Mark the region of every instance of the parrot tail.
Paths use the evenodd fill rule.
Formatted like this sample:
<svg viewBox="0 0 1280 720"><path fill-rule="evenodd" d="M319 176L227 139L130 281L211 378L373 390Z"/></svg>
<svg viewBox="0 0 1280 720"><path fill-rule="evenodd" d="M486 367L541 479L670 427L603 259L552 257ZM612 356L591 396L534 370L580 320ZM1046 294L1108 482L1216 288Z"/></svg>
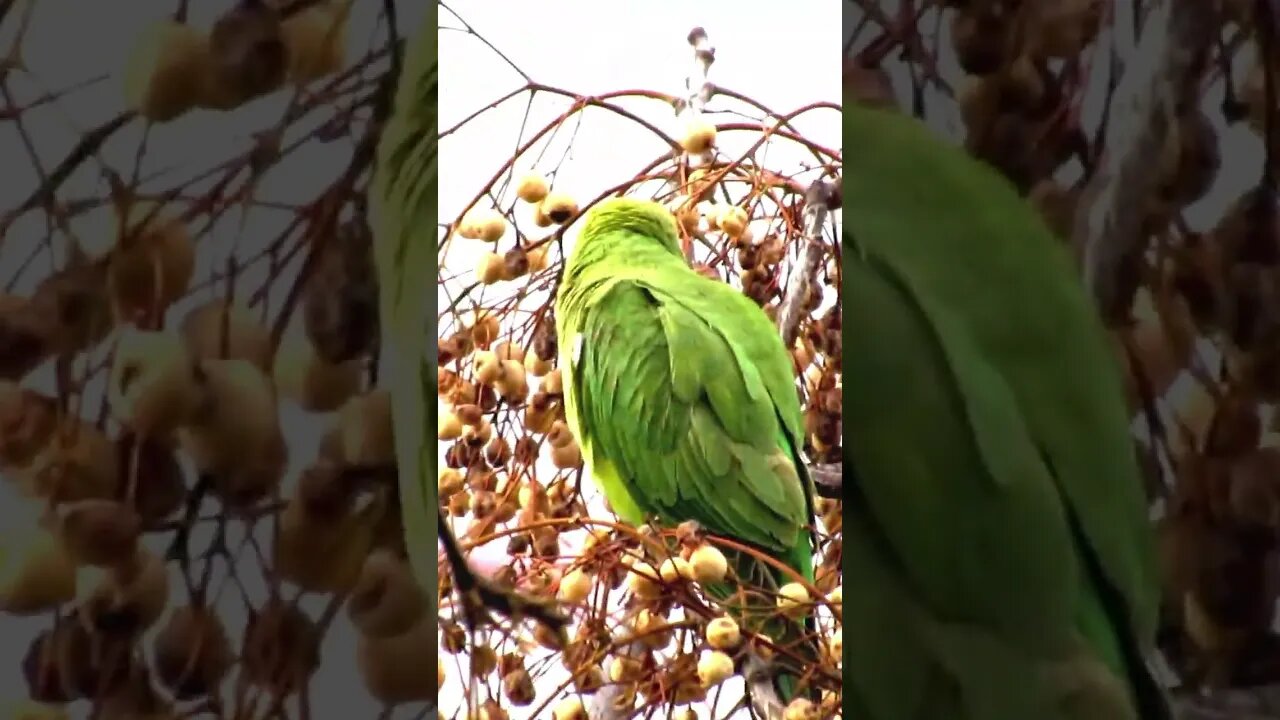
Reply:
<svg viewBox="0 0 1280 720"><path fill-rule="evenodd" d="M816 702L819 700L817 688L812 685L812 671L820 661L820 648L817 640L815 620L810 614L803 621L780 618L768 622L762 632L769 634L778 650L773 665L775 669L774 685L781 700L786 704L803 693Z"/></svg>
<svg viewBox="0 0 1280 720"><path fill-rule="evenodd" d="M812 608L803 618L788 617L779 612L776 599L776 590L790 579L774 568L745 555L730 558L742 586L737 589L726 584L709 589L713 595L724 601L728 610L740 619L744 629L767 636L775 649L771 658L761 658L756 653L746 667L747 683L758 693L769 688L783 706L802 693L815 702L819 700L817 687L812 682L813 670L820 664L821 652Z"/></svg>

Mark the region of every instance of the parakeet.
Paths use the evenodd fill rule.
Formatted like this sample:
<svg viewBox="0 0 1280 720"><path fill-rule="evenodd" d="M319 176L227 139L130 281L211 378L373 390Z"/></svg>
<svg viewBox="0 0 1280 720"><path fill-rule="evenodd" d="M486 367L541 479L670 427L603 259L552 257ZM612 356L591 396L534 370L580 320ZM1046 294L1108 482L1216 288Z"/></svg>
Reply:
<svg viewBox="0 0 1280 720"><path fill-rule="evenodd" d="M753 546L786 565L808 581L813 581L812 488L801 453L803 422L790 356L769 318L753 301L729 285L698 275L681 253L674 216L657 202L617 197L602 202L588 213L564 268L556 295L555 311L566 420L582 450L585 472L600 487L619 518L636 526L652 521L670 527L692 519L707 532ZM743 611L747 627L770 635L782 647L805 658L804 623L778 617L775 605L758 601ZM783 571L739 553L726 553L741 585L727 581L707 589L724 600L737 587L776 588L794 579ZM798 690L795 677L783 674L776 689L784 701Z"/></svg>
<svg viewBox="0 0 1280 720"><path fill-rule="evenodd" d="M380 381L392 391L392 411L402 520L410 566L429 604L428 613L436 613L439 504L436 485L437 439L434 431L436 408L434 345L428 342L437 268L436 239L438 124L436 106L436 5L431 3L417 31L408 38L393 106L379 138L370 204L374 235L374 255L378 278L381 370Z"/></svg>
<svg viewBox="0 0 1280 720"><path fill-rule="evenodd" d="M852 160L843 179L844 485L844 616L846 716L863 720L1151 720L1171 717L1164 694L1145 661L1156 631L1159 595L1153 538L1120 373L1107 336L1068 251L1003 176L904 115L846 100L843 112L844 146Z"/></svg>

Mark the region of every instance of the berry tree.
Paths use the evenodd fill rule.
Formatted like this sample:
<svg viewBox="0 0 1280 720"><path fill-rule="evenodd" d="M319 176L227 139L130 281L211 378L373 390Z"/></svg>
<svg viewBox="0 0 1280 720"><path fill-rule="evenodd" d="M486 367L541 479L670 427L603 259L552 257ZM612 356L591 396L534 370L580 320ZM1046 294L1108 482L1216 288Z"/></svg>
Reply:
<svg viewBox="0 0 1280 720"><path fill-rule="evenodd" d="M850 0L844 4L853 21L845 39L845 91L860 102L886 104L919 117L1004 173L1080 258L1083 276L1114 336L1117 360L1126 370L1136 449L1143 462L1160 540L1165 600L1159 659L1185 717L1271 717L1275 711L1274 693L1255 690L1280 682L1275 625L1277 589L1274 576L1280 515L1280 446L1272 408L1277 396L1276 249L1275 106L1274 62L1277 21L1273 3L1233 0L1194 3L1090 0L980 0L910 3Z"/></svg>
<svg viewBox="0 0 1280 720"><path fill-rule="evenodd" d="M332 706L367 718L394 704L416 713L435 701L436 688L417 667L430 666L435 621L405 562L391 466L389 392L376 388L377 299L366 214L370 169L408 35L424 25L421 3L337 0L99 3L1 2L0 137L8 180L0 208L0 587L1 718L331 717Z"/></svg>
<svg viewBox="0 0 1280 720"><path fill-rule="evenodd" d="M440 711L452 717L523 718L648 717L745 718L757 696L743 697L751 659L776 652L769 639L752 633L700 589L726 576L725 541L690 525L633 527L618 521L594 484L583 476L581 450L564 420L560 351L551 301L584 212L614 194L659 200L677 219L686 256L697 271L741 290L774 318L795 362L796 386L806 409L805 454L824 493L837 495L840 452L840 337L837 179L840 168L835 74L796 109L770 107L754 98L758 89L721 87L708 82L712 70L747 60L731 54L747 44L726 44L718 57L707 32L697 27L685 39L666 17L652 45L680 54L675 77L636 72L637 83L675 85L688 75L680 94L619 86L568 89L538 81L508 45L492 40L477 21L441 6L441 188L438 295L439 497L447 512L445 541L461 551L441 553ZM813 639L821 657L809 671L816 701L800 700L784 712L786 718L834 717L839 711L840 511L838 500L818 499L815 583L789 582L773 595L778 613L814 616ZM526 603L551 603L558 619L529 620L516 613L473 624L465 597L454 590L474 587L478 579ZM604 62L597 44L579 48L580 63ZM509 76L517 81L510 93L489 90ZM800 20L794 29L771 37L800 42ZM636 58L641 69L671 59ZM464 94L473 102L450 105Z"/></svg>

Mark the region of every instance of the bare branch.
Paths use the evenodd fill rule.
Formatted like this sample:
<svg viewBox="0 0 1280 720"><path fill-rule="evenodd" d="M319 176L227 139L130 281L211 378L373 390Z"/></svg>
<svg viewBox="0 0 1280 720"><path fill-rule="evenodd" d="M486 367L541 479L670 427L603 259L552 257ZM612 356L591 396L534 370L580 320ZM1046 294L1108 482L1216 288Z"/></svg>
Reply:
<svg viewBox="0 0 1280 720"><path fill-rule="evenodd" d="M794 344L799 330L799 323L804 306L826 249L822 237L822 231L832 205L838 197L838 193L833 185L823 180L816 180L806 193L804 216L805 220L804 243L799 262L791 270L786 291L778 313L778 325L785 346L789 348Z"/></svg>
<svg viewBox="0 0 1280 720"><path fill-rule="evenodd" d="M814 465L809 466L810 475L815 484L817 495L826 498L837 499L841 497L842 489L843 467L841 462L832 464Z"/></svg>
<svg viewBox="0 0 1280 720"><path fill-rule="evenodd" d="M1114 103L1118 103L1106 133L1106 151L1077 211L1073 243L1083 263L1084 280L1105 318L1115 317L1124 298L1120 297L1120 270L1125 258L1140 250L1145 240L1143 229L1147 200L1156 191L1157 175L1153 171L1179 111L1197 102L1198 82L1216 25L1214 3L1163 0L1151 10L1136 48L1116 92Z"/></svg>
<svg viewBox="0 0 1280 720"><path fill-rule="evenodd" d="M704 28L696 27L689 32L688 40L694 51L694 63L692 71L686 79L686 97L681 101L685 104L681 107L693 113L702 113L714 90L708 78L709 70L715 59L715 51Z"/></svg>

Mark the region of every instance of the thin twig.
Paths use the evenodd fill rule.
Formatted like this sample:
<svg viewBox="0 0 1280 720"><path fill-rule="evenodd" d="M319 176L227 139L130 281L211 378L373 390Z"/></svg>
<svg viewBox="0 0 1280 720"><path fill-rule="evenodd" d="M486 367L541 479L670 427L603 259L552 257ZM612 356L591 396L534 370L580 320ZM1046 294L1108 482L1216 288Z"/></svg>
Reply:
<svg viewBox="0 0 1280 720"><path fill-rule="evenodd" d="M817 495L824 498L837 499L841 497L842 491L843 463L833 463L831 464L809 465L810 476L814 482Z"/></svg>
<svg viewBox="0 0 1280 720"><path fill-rule="evenodd" d="M4 230L23 214L52 202L55 193L80 165L98 152L107 139L135 117L135 111L127 111L82 136L76 145L39 186L14 210L9 213L0 224L0 237L3 237Z"/></svg>
<svg viewBox="0 0 1280 720"><path fill-rule="evenodd" d="M798 263L791 270L787 288L778 312L778 325L785 347L791 348L797 337L804 306L826 250L822 234L831 205L838 194L830 183L820 179L815 181L806 192L804 216L805 220L804 243Z"/></svg>
<svg viewBox="0 0 1280 720"><path fill-rule="evenodd" d="M1158 164L1158 159L1179 112L1197 101L1198 81L1217 25L1213 3L1163 0L1148 13L1144 30L1115 93L1116 109L1106 135L1106 149L1096 173L1085 192L1077 214L1073 242L1082 262L1085 282L1104 317L1110 319L1121 313L1121 268L1125 259L1141 249L1147 238L1142 232L1147 203L1160 179L1150 169Z"/></svg>

